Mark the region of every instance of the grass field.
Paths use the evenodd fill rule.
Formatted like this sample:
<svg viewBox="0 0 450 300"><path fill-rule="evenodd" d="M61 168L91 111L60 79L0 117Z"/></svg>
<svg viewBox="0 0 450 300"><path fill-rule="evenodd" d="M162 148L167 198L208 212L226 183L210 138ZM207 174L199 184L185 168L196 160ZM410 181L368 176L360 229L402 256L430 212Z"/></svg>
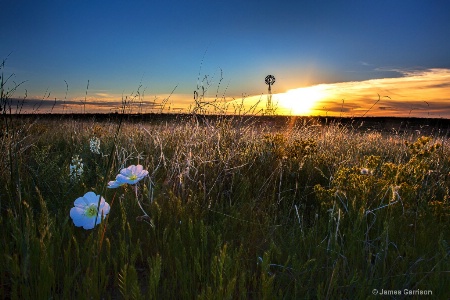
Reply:
<svg viewBox="0 0 450 300"><path fill-rule="evenodd" d="M450 296L450 143L447 131L431 130L425 135L415 130L389 131L362 129L334 122L324 125L310 119L274 127L255 118L221 117L210 119L194 115L151 122L85 119L66 117L49 119L32 116L19 118L2 114L0 144L0 256L0 298L25 299L352 299L380 298L374 293L401 292L395 298L430 293L438 300ZM95 229L87 230L75 226L69 214L75 200L90 191L101 194L110 206L110 212ZM114 189L105 188L108 181L112 181L122 168L139 164L148 172L148 176L134 185L124 185Z"/></svg>

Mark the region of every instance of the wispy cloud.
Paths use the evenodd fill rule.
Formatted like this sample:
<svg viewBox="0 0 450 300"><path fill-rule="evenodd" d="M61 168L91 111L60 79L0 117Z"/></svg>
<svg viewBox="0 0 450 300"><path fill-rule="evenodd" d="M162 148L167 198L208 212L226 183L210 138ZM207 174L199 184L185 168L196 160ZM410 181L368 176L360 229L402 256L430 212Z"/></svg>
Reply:
<svg viewBox="0 0 450 300"><path fill-rule="evenodd" d="M114 95L104 92L99 92L94 94L97 95L95 96L102 98L113 98L114 96Z"/></svg>
<svg viewBox="0 0 450 300"><path fill-rule="evenodd" d="M363 61L359 61L359 64L363 66L371 66L371 64L367 62Z"/></svg>
<svg viewBox="0 0 450 300"><path fill-rule="evenodd" d="M312 115L333 115L360 116L364 115L369 116L404 116L427 117L439 117L450 118L450 69L431 69L416 71L391 69L389 70L401 73L401 77L377 79L316 85L323 91L321 99L315 102L311 111ZM274 98L283 98L283 94L274 95ZM298 99L299 103L308 99Z"/></svg>
<svg viewBox="0 0 450 300"><path fill-rule="evenodd" d="M124 103L126 106L126 112L131 113L172 112L188 112L189 106L193 104L192 95L180 94L160 94L143 98L133 96L127 96L117 95L103 92L101 93L95 93L92 95L82 96L70 99L60 99L56 100L28 98L24 99L8 99L7 104L8 108L11 107L11 112L16 113L81 113L85 112L90 113L97 113L120 112Z"/></svg>
<svg viewBox="0 0 450 300"><path fill-rule="evenodd" d="M381 116L450 118L450 69L403 70L396 68L386 68L382 70L396 72L397 77L325 84L321 84L291 90L285 93L274 94L272 100L278 114L286 114L297 113L307 115L319 115L355 117L360 116ZM121 99L125 99L131 106L131 112L187 112L193 109L195 104L192 94L170 94L146 95L145 99L128 96L110 94L106 91L96 91L90 95L69 99L55 101L48 99L43 100L27 99L23 101L15 100L11 102L13 108L22 107L22 112L58 113L63 112L83 112L85 107L87 112L92 113L117 111L121 110ZM227 108L229 113L233 113L238 109L245 111L259 112L265 109L267 96L263 94L253 96L219 99L218 105ZM214 101L214 98L204 98L205 102ZM310 106L306 102L311 101Z"/></svg>

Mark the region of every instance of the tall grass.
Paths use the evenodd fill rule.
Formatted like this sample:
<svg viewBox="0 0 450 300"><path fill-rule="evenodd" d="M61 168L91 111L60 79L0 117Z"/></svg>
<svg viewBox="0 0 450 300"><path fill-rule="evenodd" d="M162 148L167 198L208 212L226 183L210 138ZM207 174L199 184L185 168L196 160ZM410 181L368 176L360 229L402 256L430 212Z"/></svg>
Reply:
<svg viewBox="0 0 450 300"><path fill-rule="evenodd" d="M212 79L206 76L200 81L200 71L192 114L168 121L150 122L105 121L94 118L76 119L66 115L60 119L20 115L22 106L12 107L11 97L17 88L6 89L7 78L1 77L0 187L0 298L5 299L297 299L353 299L377 297L373 291L401 291L403 298L406 293L431 292L434 297L445 298L450 294L450 227L450 153L448 136L438 131L424 137L413 131L400 133L363 130L335 123L323 125L311 119L274 126L247 115L256 113L256 105L248 111L219 95L221 77L213 100L206 97ZM112 208L104 221L92 230L75 227L68 214L74 200L89 191L102 195ZM150 174L135 187L125 185L117 189L105 189L105 185L121 169L132 164L142 164ZM82 159L83 169L76 177L70 176L70 166L75 155ZM89 143L93 139L100 142L100 148L93 152ZM225 116L233 105L235 116ZM215 117L204 117L209 113L219 114Z"/></svg>
<svg viewBox="0 0 450 300"><path fill-rule="evenodd" d="M116 141L117 123L70 119L52 120L8 117L8 127L3 127L0 150L0 233L2 263L0 267L0 297L18 299L97 299L110 298L139 299L306 298L371 298L373 290L431 290L433 295L441 298L449 295L450 154L448 137L437 135L422 137L413 132L402 134L360 131L336 124L321 126L311 123L275 128L245 121L239 117L222 117L207 120L198 115L171 122L124 123ZM108 190L103 195L112 206L106 222L89 231L74 226L68 214L74 200L88 191L101 192L110 161L113 173L130 164L142 164L151 175L139 185L139 198L154 226L147 223L130 187ZM84 172L78 181L69 180L69 167L73 154L83 158ZM100 139L102 154L91 153L88 142L94 136Z"/></svg>

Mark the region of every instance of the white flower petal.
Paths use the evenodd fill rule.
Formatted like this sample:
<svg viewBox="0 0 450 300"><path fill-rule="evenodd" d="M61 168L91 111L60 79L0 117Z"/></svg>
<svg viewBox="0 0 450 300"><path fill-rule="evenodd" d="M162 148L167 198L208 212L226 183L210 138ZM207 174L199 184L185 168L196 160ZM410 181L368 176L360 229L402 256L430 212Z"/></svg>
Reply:
<svg viewBox="0 0 450 300"><path fill-rule="evenodd" d="M127 168L122 169L120 172L120 174L122 174L124 176L128 177L133 174L132 169L131 171L131 166Z"/></svg>
<svg viewBox="0 0 450 300"><path fill-rule="evenodd" d="M121 186L125 183L123 183L116 181L112 181L108 182L108 188L116 188Z"/></svg>
<svg viewBox="0 0 450 300"><path fill-rule="evenodd" d="M101 204L100 207L99 211L100 211L99 215L103 214L103 216L105 216L109 213L110 209L110 205L107 203L105 202Z"/></svg>
<svg viewBox="0 0 450 300"><path fill-rule="evenodd" d="M117 182L122 184L129 183L129 181L130 181L128 176L125 176L121 174L119 174L116 176L116 180Z"/></svg>
<svg viewBox="0 0 450 300"><path fill-rule="evenodd" d="M88 220L87 218L87 222L86 220L83 225L82 225L84 229L88 230L89 229L93 229L95 226L95 218L89 218ZM100 224L100 217L97 222L97 224Z"/></svg>
<svg viewBox="0 0 450 300"><path fill-rule="evenodd" d="M79 207L83 207L87 205L88 205L88 204L85 198L84 197L81 197L77 198L74 202L74 206Z"/></svg>
<svg viewBox="0 0 450 300"><path fill-rule="evenodd" d="M70 217L72 218L75 225L75 226L79 227L83 225L84 223L84 210L75 207L70 210Z"/></svg>
<svg viewBox="0 0 450 300"><path fill-rule="evenodd" d="M93 192L92 191L88 192L83 196L86 200L88 205L93 203L96 204L97 204L99 199L99 195L97 195ZM104 201L103 197L102 196L102 201Z"/></svg>

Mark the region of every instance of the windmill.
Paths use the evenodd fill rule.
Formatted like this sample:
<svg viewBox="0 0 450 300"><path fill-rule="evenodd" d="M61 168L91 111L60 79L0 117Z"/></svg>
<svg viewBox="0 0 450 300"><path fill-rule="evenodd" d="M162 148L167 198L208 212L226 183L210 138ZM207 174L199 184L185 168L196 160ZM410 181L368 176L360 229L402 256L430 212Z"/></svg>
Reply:
<svg viewBox="0 0 450 300"><path fill-rule="evenodd" d="M266 113L267 115L271 115L274 114L274 111L272 103L272 94L271 87L275 82L275 78L273 75L269 75L265 77L265 82L268 86L268 91L266 107Z"/></svg>

